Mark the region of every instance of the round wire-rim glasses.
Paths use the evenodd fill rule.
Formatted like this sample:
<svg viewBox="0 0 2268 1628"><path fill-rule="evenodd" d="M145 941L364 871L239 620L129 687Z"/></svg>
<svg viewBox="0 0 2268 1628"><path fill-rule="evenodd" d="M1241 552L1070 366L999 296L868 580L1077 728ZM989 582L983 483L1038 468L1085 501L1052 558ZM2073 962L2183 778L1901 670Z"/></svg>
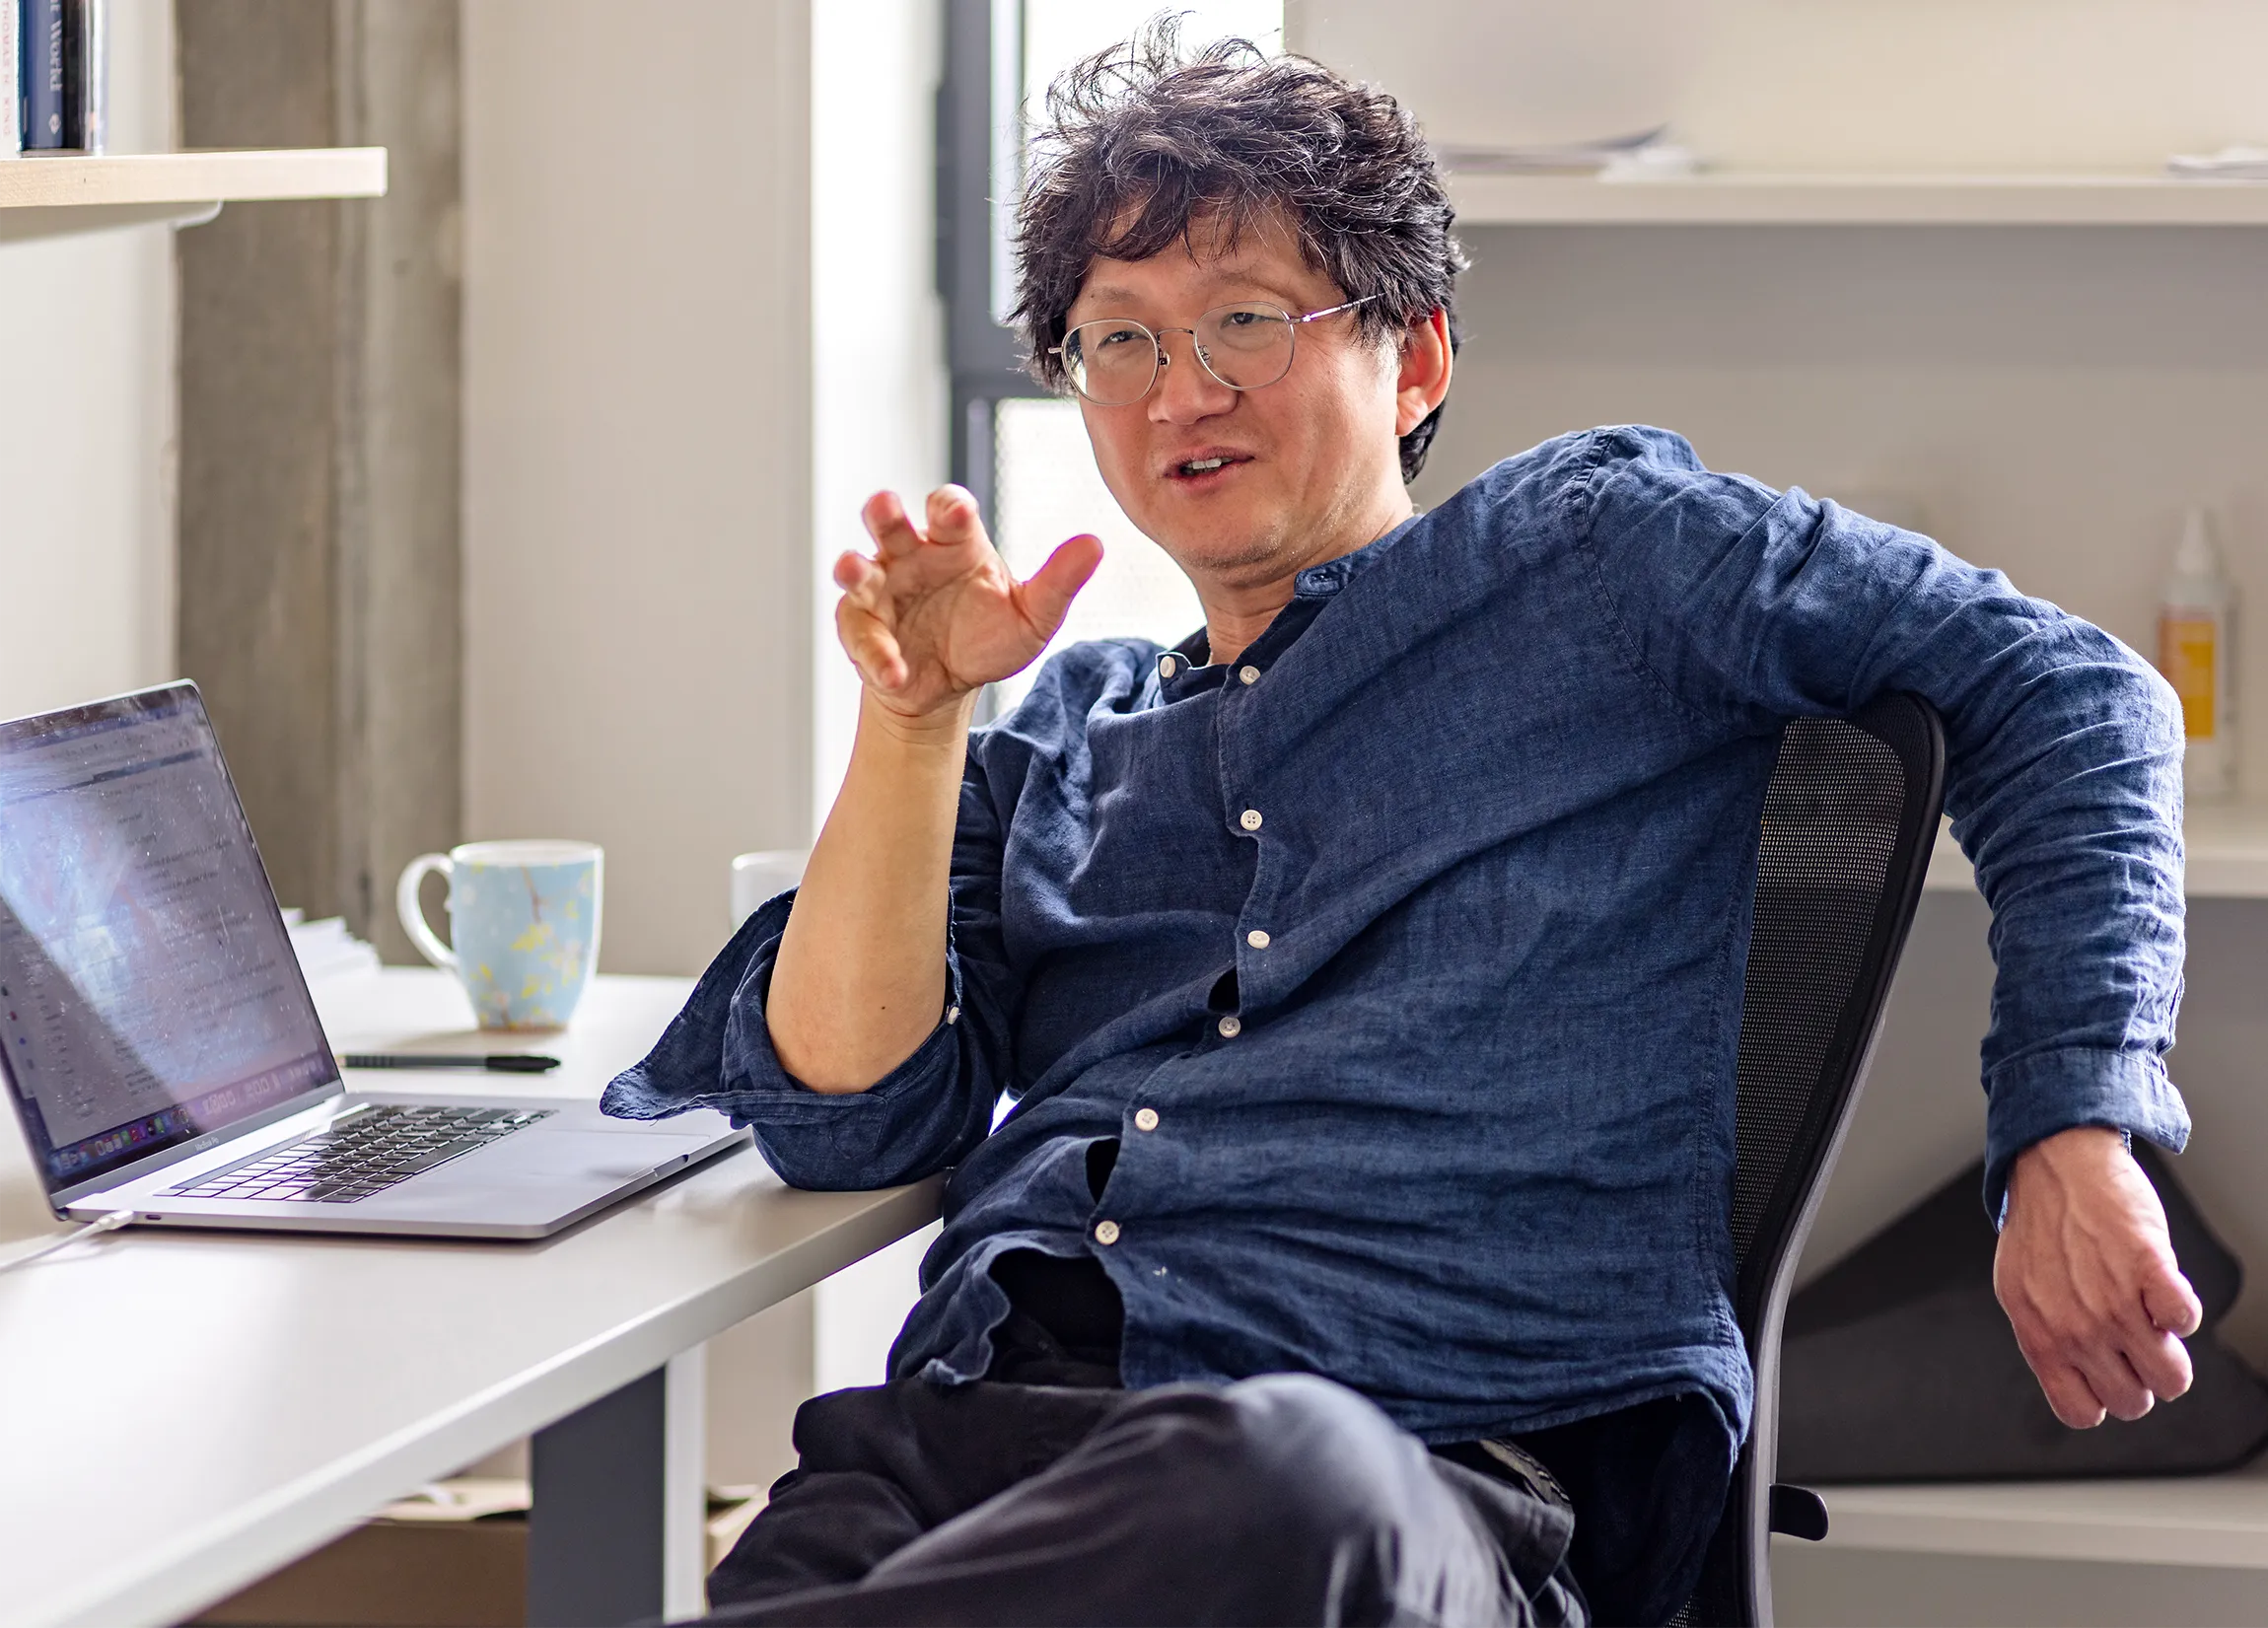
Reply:
<svg viewBox="0 0 2268 1628"><path fill-rule="evenodd" d="M1197 364L1220 385L1243 392L1278 382L1290 371L1299 326L1357 308L1378 296L1372 295L1298 315L1266 302L1237 302L1202 313L1193 326L1155 329L1128 319L1098 319L1070 327L1061 344L1051 347L1076 392L1095 405L1130 405L1146 396L1171 359L1162 343L1165 334L1188 333Z"/></svg>

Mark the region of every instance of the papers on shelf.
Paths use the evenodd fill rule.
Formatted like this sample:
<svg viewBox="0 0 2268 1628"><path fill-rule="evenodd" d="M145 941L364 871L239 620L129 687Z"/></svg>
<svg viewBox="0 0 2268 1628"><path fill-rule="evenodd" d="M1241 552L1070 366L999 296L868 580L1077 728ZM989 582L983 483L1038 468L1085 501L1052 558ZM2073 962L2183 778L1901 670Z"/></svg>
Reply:
<svg viewBox="0 0 2268 1628"><path fill-rule="evenodd" d="M1447 170L1467 174L1596 174L1619 160L1628 159L1662 140L1666 127L1659 127L1601 140L1550 146L1497 147L1449 144L1435 148L1436 157Z"/></svg>
<svg viewBox="0 0 2268 1628"><path fill-rule="evenodd" d="M2268 179L2268 147L2234 144L2209 155L2175 155L2167 160L2166 170L2174 176L2188 178Z"/></svg>
<svg viewBox="0 0 2268 1628"><path fill-rule="evenodd" d="M311 990L319 993L322 986L355 979L378 972L382 963L374 947L353 937L342 918L336 917L308 921L297 907L282 911L295 953Z"/></svg>

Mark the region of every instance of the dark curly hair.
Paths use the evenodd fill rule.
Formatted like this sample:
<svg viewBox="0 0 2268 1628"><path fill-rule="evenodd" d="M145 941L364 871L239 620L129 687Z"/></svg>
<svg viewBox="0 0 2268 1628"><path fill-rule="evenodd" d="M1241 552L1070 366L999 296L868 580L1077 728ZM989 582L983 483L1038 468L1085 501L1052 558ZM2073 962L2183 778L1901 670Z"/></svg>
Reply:
<svg viewBox="0 0 2268 1628"><path fill-rule="evenodd" d="M1453 351L1463 335L1453 306L1454 278L1466 263L1439 170L1415 120L1393 98L1300 56L1267 57L1248 41L1230 38L1184 54L1175 18L1160 17L1132 39L1075 64L1049 86L1044 125L1031 137L1016 234L1017 303L1010 319L1021 329L1032 375L1053 389L1068 388L1059 355L1066 318L1095 256L1139 261L1189 240L1194 221L1221 230L1225 245L1284 214L1293 223L1303 257L1350 298L1373 297L1356 312L1360 332L1377 343L1397 338L1437 309L1448 313ZM1418 475L1440 421L1440 407L1399 441L1403 479Z"/></svg>

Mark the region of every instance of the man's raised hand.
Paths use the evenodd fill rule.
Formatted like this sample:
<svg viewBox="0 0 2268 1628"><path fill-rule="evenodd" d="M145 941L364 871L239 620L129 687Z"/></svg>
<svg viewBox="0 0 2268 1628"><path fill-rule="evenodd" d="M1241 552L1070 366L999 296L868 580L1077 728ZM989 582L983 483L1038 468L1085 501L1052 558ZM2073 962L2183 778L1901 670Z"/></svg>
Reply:
<svg viewBox="0 0 2268 1628"><path fill-rule="evenodd" d="M1070 603L1100 562L1101 542L1088 534L1063 542L1028 582L1018 583L986 537L971 494L951 484L930 493L919 528L894 493L878 493L864 506L863 521L877 547L873 558L847 551L836 562L832 578L844 592L836 612L837 635L876 700L903 719L923 719L954 706L984 683L1011 675L1035 659L1061 625Z"/></svg>
<svg viewBox="0 0 2268 1628"><path fill-rule="evenodd" d="M2075 1428L2092 1427L2108 1414L2126 1420L2141 1418L2159 1400L2179 1397L2191 1383L2191 1363L2179 1339L2197 1331L2203 1308L2175 1261L2160 1198L2115 1130L2081 1126L2049 1137L2020 1154L2011 1170L2007 1214L1995 1256L1995 1288L2024 1355L2059 1419Z"/></svg>

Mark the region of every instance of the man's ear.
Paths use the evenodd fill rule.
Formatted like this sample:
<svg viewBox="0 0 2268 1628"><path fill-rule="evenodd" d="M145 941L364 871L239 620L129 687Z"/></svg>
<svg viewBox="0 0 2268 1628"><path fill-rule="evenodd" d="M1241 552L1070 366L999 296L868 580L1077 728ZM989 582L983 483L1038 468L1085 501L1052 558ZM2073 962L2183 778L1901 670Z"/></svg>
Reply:
<svg viewBox="0 0 2268 1628"><path fill-rule="evenodd" d="M1396 437L1408 435L1439 406L1448 392L1453 367L1446 310L1436 309L1420 321L1412 324L1401 341L1396 388Z"/></svg>

